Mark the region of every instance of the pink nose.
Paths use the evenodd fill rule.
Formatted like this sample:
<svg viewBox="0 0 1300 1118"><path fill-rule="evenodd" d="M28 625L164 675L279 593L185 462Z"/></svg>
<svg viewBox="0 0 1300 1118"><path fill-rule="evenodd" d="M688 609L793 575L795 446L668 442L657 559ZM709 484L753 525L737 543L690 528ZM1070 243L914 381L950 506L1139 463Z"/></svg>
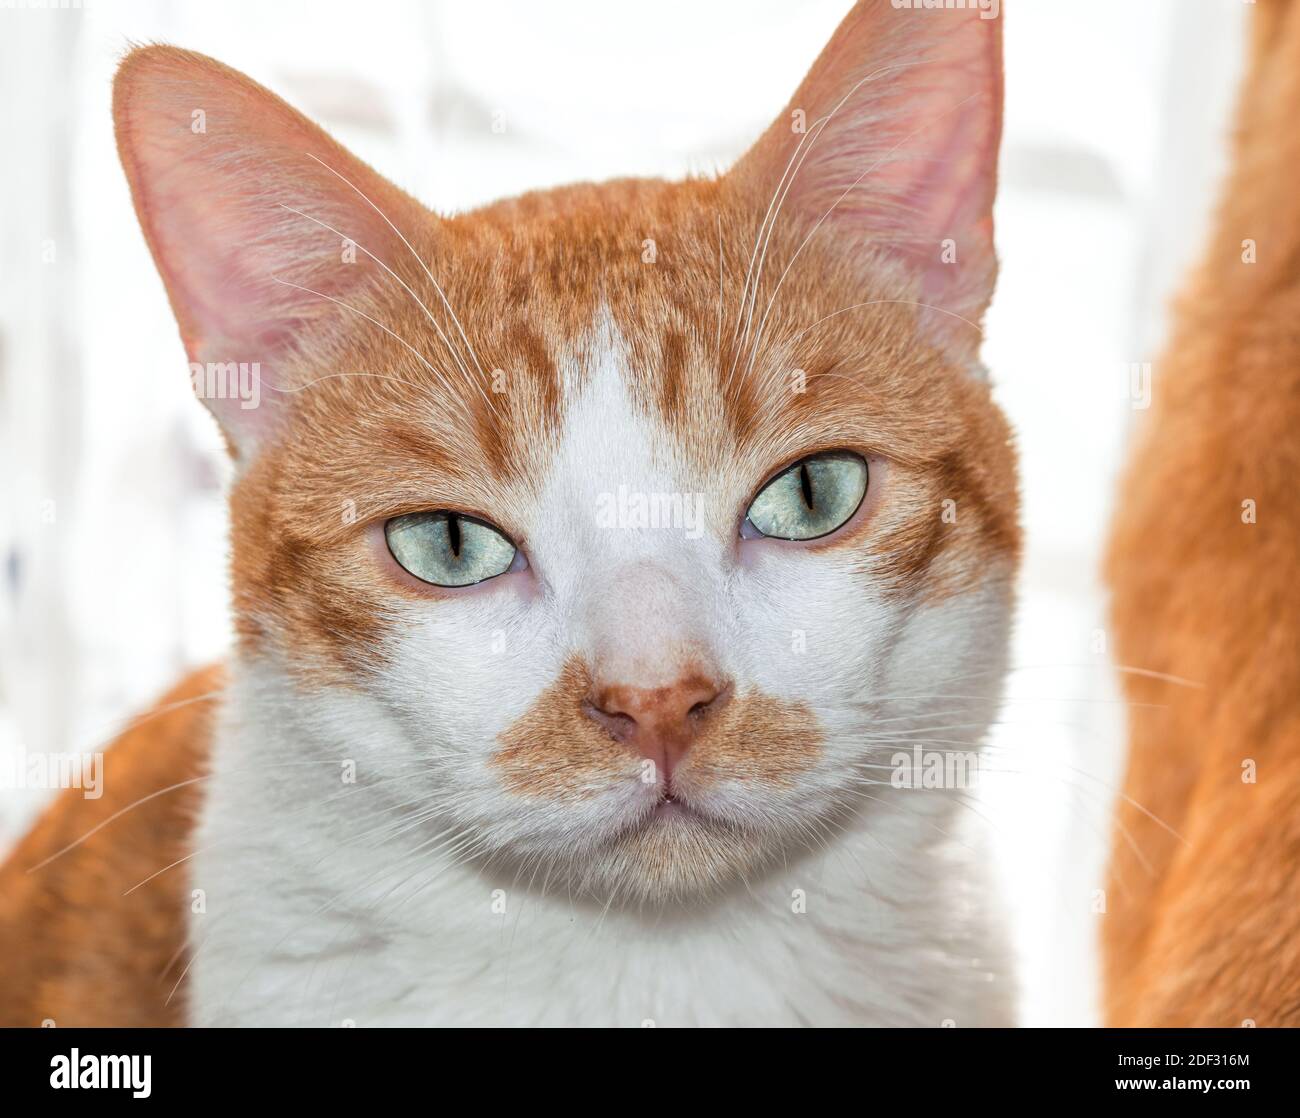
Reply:
<svg viewBox="0 0 1300 1118"><path fill-rule="evenodd" d="M584 706L585 713L604 728L617 740L627 744L655 766L654 775L667 785L672 774L706 722L729 699L731 688L703 675L693 673L663 687L641 688L620 684L594 686Z"/></svg>

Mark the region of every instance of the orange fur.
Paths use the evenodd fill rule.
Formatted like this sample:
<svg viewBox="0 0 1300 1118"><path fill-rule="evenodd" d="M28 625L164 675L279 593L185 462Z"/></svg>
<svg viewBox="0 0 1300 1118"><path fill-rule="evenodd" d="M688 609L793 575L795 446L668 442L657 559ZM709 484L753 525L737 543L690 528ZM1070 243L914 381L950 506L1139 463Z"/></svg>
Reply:
<svg viewBox="0 0 1300 1118"><path fill-rule="evenodd" d="M208 256L241 250L229 267L251 310L295 327L259 336L268 369L265 415L245 416L225 401L213 405L242 468L230 498L234 611L241 656L267 655L315 683L349 684L384 667L380 658L395 599L438 598L376 560L375 529L391 516L434 508L493 513L492 520L528 550L522 524L557 449L566 407L562 368L587 376L594 358L593 324L607 314L625 344L635 403L672 426L691 465L741 494L797 457L836 447L888 461L888 483L859 527L819 546L863 555L894 592L921 600L951 594L991 568L1010 572L1019 552L1016 481L1008 427L971 364L994 265L987 219L974 221L966 286L953 290L953 319L926 335L917 279L863 229L811 235L809 219L777 222L753 291L763 344L741 327L751 255L766 208L798 136L773 128L735 172L715 180L611 182L531 194L446 220L433 215L347 153L278 98L216 61L165 46L129 54L114 86L118 140L136 208L194 361L263 359L262 352L229 351L228 325L200 298ZM634 760L578 714L586 670L572 665L503 738L496 766L520 792L554 794ZM756 694L735 697L695 750L701 781L728 772L778 784L818 755L820 731L803 705ZM133 813L141 830L117 831L62 858L67 882L91 878L106 928L105 969L136 951L115 930L133 925L116 889L182 856L194 795ZM112 985L57 999L36 989L16 1002L25 1021L49 1002L107 1020L115 991L142 1021L177 1018L156 1006L155 976L179 932L184 900L169 873L149 888L161 925L115 981L148 988L131 1000ZM872 57L873 36L901 51L920 23L877 3L856 8L829 48L831 56ZM699 880L719 880L760 860L761 843L737 827L693 822ZM65 797L4 872L16 876L25 863L102 810ZM49 942L47 968L82 967L91 930L86 910L74 902L68 930ZM621 857L664 879L681 871L672 839L630 835ZM145 736L126 735L115 754L167 772L179 756ZM816 121L848 91L810 78L794 102ZM9 904L14 926L46 897L31 885ZM996 147L999 113L986 108L978 153ZM1000 40L987 28L977 64L996 68ZM382 208L411 243L407 245L335 171ZM343 238L364 249L355 264L338 267ZM257 453L244 450L242 423L256 428ZM194 751L199 723L175 723ZM207 112L204 134L188 127L195 108ZM991 177L973 199L977 211L991 198ZM768 734L742 733L745 718L763 722ZM872 120L888 149L890 117Z"/></svg>
<svg viewBox="0 0 1300 1118"><path fill-rule="evenodd" d="M214 668L192 674L125 732L104 753L104 795L86 800L78 789L64 790L0 869L0 1026L38 1026L48 1019L58 1026L173 1026L184 1022L185 920L189 902L184 864L172 866L187 854L208 750L214 701L222 685L222 670Z"/></svg>
<svg viewBox="0 0 1300 1118"><path fill-rule="evenodd" d="M361 561L365 524L427 507L492 508L500 525L527 544L515 525L557 446L557 367L566 353L584 360L585 335L602 301L626 338L647 408L672 411L688 399L690 420L680 428L694 457L744 479L761 479L800 454L844 446L887 458L898 479L866 545L885 555L900 587L930 579L937 591L986 550L1014 560L1019 544L1013 458L1007 427L983 384L916 340L913 308L885 302L811 326L828 313L892 292L872 289L831 251L812 242L787 280L768 326L768 356L751 375L730 341L737 308L724 304L723 346L718 357L718 219L723 221L725 289L733 302L745 273L739 250L754 240L754 222L722 182L587 185L505 203L443 223L426 247L458 262L441 281L486 369L505 369L509 392L464 397L489 414L469 432L460 431L452 454L412 417L454 406L413 358L383 334L356 331L342 354L313 364L316 376L351 369L383 369L402 381L344 378L320 383L298 397L282 438L254 463L232 497L236 601L243 639L255 642L265 636L255 617L280 617L290 641L319 649L321 662L351 670L394 589ZM427 338L421 312L402 290L375 292L367 311L405 337ZM801 239L778 230L771 253L784 261ZM639 248L648 228L659 238L656 263L642 263ZM798 368L806 373L806 392L789 392L788 374ZM945 498L962 510L955 525L940 520ZM307 581L323 592L294 597L288 589ZM349 500L356 506L355 524L339 512ZM932 562L944 550L958 556L953 565Z"/></svg>
<svg viewBox="0 0 1300 1118"><path fill-rule="evenodd" d="M590 789L604 789L610 777L636 774L639 761L582 713L581 704L591 687L589 669L578 661L567 664L559 677L501 737L502 747L491 761L509 788L522 793L560 799L580 798L589 792L582 779L591 780ZM737 697L708 719L675 779L703 791L710 783L728 779L751 780L781 786L797 771L812 764L818 755L821 734L812 711L805 704L785 702L756 693ZM763 726L763 734L746 733L755 726Z"/></svg>
<svg viewBox="0 0 1300 1118"><path fill-rule="evenodd" d="M1233 171L1204 262L1179 302L1173 339L1153 381L1151 413L1124 482L1108 560L1116 654L1121 663L1194 681L1193 688L1135 674L1124 679L1130 714L1131 753L1112 859L1104 930L1105 1018L1114 1025L1225 1026L1300 1025L1300 668L1300 502L1295 495L1300 464L1300 222L1293 190L1300 152L1294 114L1300 107L1300 5L1260 2L1253 57L1242 98ZM1259 263L1242 262L1245 239L1256 242ZM1245 501L1254 502L1257 523L1243 522ZM1246 765L1254 765L1255 783L1242 779Z"/></svg>
<svg viewBox="0 0 1300 1118"><path fill-rule="evenodd" d="M134 52L123 65L115 90L119 141L141 220L161 265L192 358L205 344L186 309L186 281L168 268L138 147L166 168L191 152L192 135L174 127L165 141L140 139L138 100L187 123L191 105L207 105L211 114L203 159L242 166L222 145L260 152L257 202L324 212L330 224L385 261L391 275L364 256L350 269L337 267L338 237L303 218L295 235L276 223L267 236L286 239L295 280L347 303L351 312L311 295L285 314L305 320L303 333L272 371L271 382L295 393L274 401L279 429L231 495L235 611L241 641L254 648L274 631L282 642L316 650L319 673L342 681L367 667L393 586L364 557L366 526L398 514L433 507L494 510L496 521L527 545L517 525L554 453L563 416L558 368L565 359L583 367L592 321L603 306L624 336L643 404L675 424L695 462L751 483L797 456L835 445L886 457L896 480L866 545L910 593L924 580L934 596L957 587L987 552L1014 562L1019 546L1013 455L1007 426L984 384L937 345L919 344L912 282L888 259L866 269L829 226L816 238L795 219L775 224L754 306L771 312L757 353L736 339L750 257L770 197L798 138L777 122L733 173L713 181L620 181L530 194L449 219L438 219L365 167L283 102L227 67L190 52L159 46ZM907 21L867 16L847 20L827 52L870 52L872 36L895 34ZM445 313L437 331L411 294L433 309L443 305L416 258L430 261L448 304L456 309L477 360L468 360ZM350 189L322 173L301 149L341 171L392 216L415 250L409 252ZM844 88L819 89L811 77L791 101L815 117L833 107ZM956 322L964 350L979 340L978 321ZM938 515L945 499L961 510L954 525ZM656 242L653 264L642 259L647 237ZM805 376L804 392L790 391L796 369ZM396 339L414 340L427 365ZM491 390L499 370L506 390ZM339 271L355 276L342 290Z"/></svg>

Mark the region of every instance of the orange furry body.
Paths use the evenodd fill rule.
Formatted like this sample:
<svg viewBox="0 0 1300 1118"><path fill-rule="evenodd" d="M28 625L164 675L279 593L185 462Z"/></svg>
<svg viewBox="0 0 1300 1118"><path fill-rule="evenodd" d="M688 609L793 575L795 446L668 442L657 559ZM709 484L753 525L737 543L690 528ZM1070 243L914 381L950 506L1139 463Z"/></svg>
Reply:
<svg viewBox="0 0 1300 1118"><path fill-rule="evenodd" d="M1254 55L1242 102L1234 170L1204 263L1178 306L1175 335L1154 379L1150 417L1124 483L1108 564L1118 661L1192 682L1186 687L1139 675L1129 675L1131 758L1119 815L1103 931L1106 1022L1126 1026L1300 1026L1300 650L1300 498L1300 212L1294 195L1300 148L1294 113L1300 105L1300 6L1260 3Z"/></svg>
<svg viewBox="0 0 1300 1118"><path fill-rule="evenodd" d="M38 1026L47 1021L61 1027L172 1026L184 1024L185 921L190 906L183 860L191 851L191 836L210 739L210 722L223 673L214 667L191 675L162 699L157 708L120 736L106 752L105 767L112 775L100 799L85 799L76 788L64 791L0 869L0 1027Z"/></svg>

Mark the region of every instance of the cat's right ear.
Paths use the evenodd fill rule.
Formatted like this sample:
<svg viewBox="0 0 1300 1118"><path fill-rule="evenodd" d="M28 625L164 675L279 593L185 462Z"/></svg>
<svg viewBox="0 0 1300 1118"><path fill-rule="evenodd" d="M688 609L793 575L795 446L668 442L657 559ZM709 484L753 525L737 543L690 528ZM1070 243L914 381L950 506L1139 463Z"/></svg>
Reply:
<svg viewBox="0 0 1300 1118"><path fill-rule="evenodd" d="M243 75L203 55L162 45L133 50L122 62L114 83L113 107L117 144L138 216L179 325L195 389L218 420L236 458L246 459L271 436L285 401L284 361L352 316L350 294L381 277L384 265L396 271L413 260L404 236L419 223L434 220L428 211L368 167L281 99Z"/></svg>

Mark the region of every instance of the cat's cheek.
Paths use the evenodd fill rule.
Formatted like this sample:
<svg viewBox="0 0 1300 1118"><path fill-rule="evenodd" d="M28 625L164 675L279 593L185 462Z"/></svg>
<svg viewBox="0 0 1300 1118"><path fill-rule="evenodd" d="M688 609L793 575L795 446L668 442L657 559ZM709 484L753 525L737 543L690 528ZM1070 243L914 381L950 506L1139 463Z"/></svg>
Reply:
<svg viewBox="0 0 1300 1118"><path fill-rule="evenodd" d="M745 567L752 566L768 554L805 552L814 554L834 548L852 547L861 543L870 532L875 513L883 503L889 483L890 467L888 460L879 456L868 456L869 477L867 490L855 513L842 525L826 535L805 541L781 539L759 535L753 538L738 538L736 542L737 563Z"/></svg>
<svg viewBox="0 0 1300 1118"><path fill-rule="evenodd" d="M377 522L367 527L363 546L367 558L381 574L385 584L397 595L407 599L453 603L487 598L494 595L510 595L517 599L532 601L540 597L539 585L525 552L521 548L510 568L501 575L464 587L442 587L417 578L399 564L393 556L386 542L383 522Z"/></svg>

